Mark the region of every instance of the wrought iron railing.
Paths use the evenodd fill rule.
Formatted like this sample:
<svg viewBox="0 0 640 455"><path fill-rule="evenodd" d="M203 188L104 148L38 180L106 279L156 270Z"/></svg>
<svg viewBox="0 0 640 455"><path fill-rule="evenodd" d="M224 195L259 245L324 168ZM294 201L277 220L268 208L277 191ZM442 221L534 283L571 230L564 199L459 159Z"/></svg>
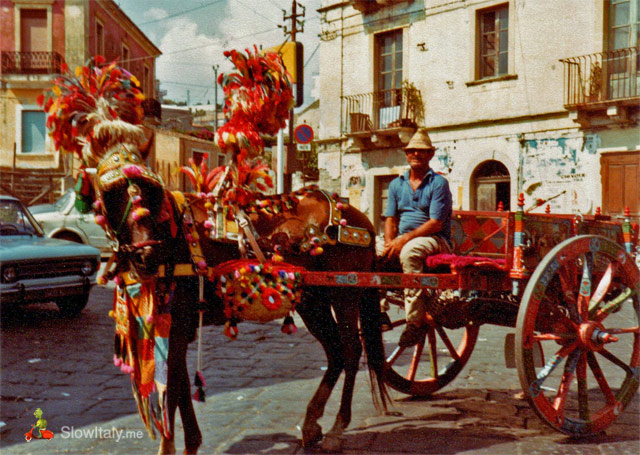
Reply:
<svg viewBox="0 0 640 455"><path fill-rule="evenodd" d="M378 91L360 94L344 96L343 101L344 125L342 134L381 130L401 126L414 127L423 115L423 107L420 92L414 88L404 87L402 88Z"/></svg>
<svg viewBox="0 0 640 455"><path fill-rule="evenodd" d="M565 107L570 107L608 102L613 101L638 98L640 94L639 88L640 82L640 67L639 46L617 50L597 53L576 57L561 59L564 65L564 101Z"/></svg>
<svg viewBox="0 0 640 455"><path fill-rule="evenodd" d="M64 59L58 52L17 52L1 51L1 72L4 74L53 74L60 73Z"/></svg>

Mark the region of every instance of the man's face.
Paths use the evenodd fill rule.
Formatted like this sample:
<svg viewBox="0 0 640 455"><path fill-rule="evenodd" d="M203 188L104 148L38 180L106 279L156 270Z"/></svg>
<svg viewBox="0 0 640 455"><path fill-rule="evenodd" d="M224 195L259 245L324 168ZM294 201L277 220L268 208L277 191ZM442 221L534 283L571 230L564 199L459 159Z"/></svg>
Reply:
<svg viewBox="0 0 640 455"><path fill-rule="evenodd" d="M411 168L416 170L429 169L429 161L433 158L435 150L414 149L404 150L408 162Z"/></svg>

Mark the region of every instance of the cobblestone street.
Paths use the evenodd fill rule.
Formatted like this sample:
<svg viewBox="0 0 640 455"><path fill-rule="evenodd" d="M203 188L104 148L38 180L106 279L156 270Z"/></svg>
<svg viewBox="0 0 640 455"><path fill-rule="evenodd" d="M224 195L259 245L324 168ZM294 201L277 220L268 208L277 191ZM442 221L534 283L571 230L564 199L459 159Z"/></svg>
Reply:
<svg viewBox="0 0 640 455"><path fill-rule="evenodd" d="M79 454L123 454L156 453L158 443L149 439L138 416L127 378L112 365L112 320L107 316L113 289L97 287L93 289L90 304L78 319L60 319L54 306L36 305L2 317L2 452L7 454L52 453ZM429 399L412 399L392 391L395 402L388 415L378 416L370 398L368 378L364 366L357 380L352 423L344 438L344 453L497 454L637 454L640 448L640 415L637 396L625 412L603 436L583 441L574 441L546 427L523 400L518 399L519 386L516 370L504 368L502 345L507 329L483 325L475 351L466 367L452 383ZM203 341L207 402L195 406L204 438L201 453L255 454L259 453L286 454L303 453L299 441L301 425L307 403L323 372L324 356L319 345L297 320L300 329L296 335L283 336L278 322L261 325L242 323L237 341L226 340L220 327L205 327ZM24 442L24 435L34 421L33 411L41 407L55 439ZM329 428L337 411L339 394L334 392L321 423L325 430ZM188 361L192 375L196 364L194 343L190 350ZM178 416L177 449L182 451L182 432Z"/></svg>

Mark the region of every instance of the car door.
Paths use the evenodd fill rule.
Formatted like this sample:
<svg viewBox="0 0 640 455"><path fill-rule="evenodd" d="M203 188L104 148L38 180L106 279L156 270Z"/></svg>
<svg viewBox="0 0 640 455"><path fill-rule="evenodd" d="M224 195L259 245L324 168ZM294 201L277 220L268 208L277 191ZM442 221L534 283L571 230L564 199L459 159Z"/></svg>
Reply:
<svg viewBox="0 0 640 455"><path fill-rule="evenodd" d="M95 215L92 209L89 213L80 213L75 206L75 197L66 211L66 224L73 226L83 232L91 245L103 251L109 250L109 244L104 231L100 226L95 223Z"/></svg>

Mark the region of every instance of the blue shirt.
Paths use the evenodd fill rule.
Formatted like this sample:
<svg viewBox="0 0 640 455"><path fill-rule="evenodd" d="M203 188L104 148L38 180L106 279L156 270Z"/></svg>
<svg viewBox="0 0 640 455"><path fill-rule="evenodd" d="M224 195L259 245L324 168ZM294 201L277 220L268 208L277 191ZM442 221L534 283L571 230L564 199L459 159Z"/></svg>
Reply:
<svg viewBox="0 0 640 455"><path fill-rule="evenodd" d="M385 217L399 217L399 235L412 231L430 219L436 219L442 221L442 230L435 234L451 243L451 231L452 197L447 179L430 169L414 193L409 181L409 171L393 180L389 186L387 207L385 213Z"/></svg>

